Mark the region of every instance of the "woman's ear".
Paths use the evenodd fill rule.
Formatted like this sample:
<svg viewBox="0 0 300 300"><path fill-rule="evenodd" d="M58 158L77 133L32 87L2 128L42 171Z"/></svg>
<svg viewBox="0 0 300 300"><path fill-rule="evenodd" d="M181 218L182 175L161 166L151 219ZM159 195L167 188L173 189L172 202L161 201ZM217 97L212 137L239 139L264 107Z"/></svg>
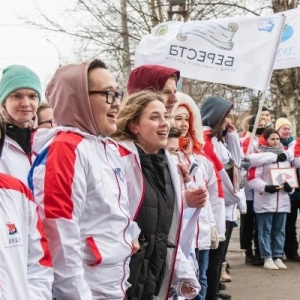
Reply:
<svg viewBox="0 0 300 300"><path fill-rule="evenodd" d="M128 125L129 130L134 134L136 135L138 133L138 129L136 124L132 122L131 121Z"/></svg>

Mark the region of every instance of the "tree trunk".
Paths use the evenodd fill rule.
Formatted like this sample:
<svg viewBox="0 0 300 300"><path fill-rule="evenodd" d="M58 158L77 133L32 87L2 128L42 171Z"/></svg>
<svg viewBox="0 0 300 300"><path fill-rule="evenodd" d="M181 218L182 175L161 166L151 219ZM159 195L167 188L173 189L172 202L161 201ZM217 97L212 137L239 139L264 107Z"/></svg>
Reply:
<svg viewBox="0 0 300 300"><path fill-rule="evenodd" d="M127 11L126 0L121 0L121 15L122 29L123 49L123 53L122 57L123 63L123 70L124 78L128 78L131 71L131 59L129 41L128 23L127 20Z"/></svg>

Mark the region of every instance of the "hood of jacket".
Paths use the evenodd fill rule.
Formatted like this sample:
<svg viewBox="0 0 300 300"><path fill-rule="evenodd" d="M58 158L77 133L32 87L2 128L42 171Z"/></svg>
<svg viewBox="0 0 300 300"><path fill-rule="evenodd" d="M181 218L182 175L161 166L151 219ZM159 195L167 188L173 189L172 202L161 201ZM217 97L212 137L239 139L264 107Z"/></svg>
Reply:
<svg viewBox="0 0 300 300"><path fill-rule="evenodd" d="M201 116L199 112L199 109L193 98L186 94L181 92L177 92L176 95L177 101L174 107L173 112L175 112L178 107L181 106L185 106L188 110L190 114L189 132L196 140L202 144L204 144L204 142L202 124Z"/></svg>
<svg viewBox="0 0 300 300"><path fill-rule="evenodd" d="M202 121L202 125L204 126L208 126L212 128L216 128L215 127L224 116L228 114L233 107L233 103L230 102L222 98L218 97L208 97L202 104L200 110Z"/></svg>
<svg viewBox="0 0 300 300"><path fill-rule="evenodd" d="M259 138L258 142L259 146L267 146L268 148L269 145L267 141L263 135L262 134Z"/></svg>
<svg viewBox="0 0 300 300"><path fill-rule="evenodd" d="M134 69L130 74L127 85L127 90L129 94L143 90L162 91L165 84L170 77L174 76L178 79L175 81L178 81L180 77L180 73L178 70L171 68L158 65L144 65Z"/></svg>
<svg viewBox="0 0 300 300"><path fill-rule="evenodd" d="M92 111L88 93L88 69L91 62L89 61L77 64L68 65L58 69L51 80L46 89L46 98L53 109L53 116L56 123L63 126L70 126L75 127L83 131L96 136L101 135L95 121Z"/></svg>

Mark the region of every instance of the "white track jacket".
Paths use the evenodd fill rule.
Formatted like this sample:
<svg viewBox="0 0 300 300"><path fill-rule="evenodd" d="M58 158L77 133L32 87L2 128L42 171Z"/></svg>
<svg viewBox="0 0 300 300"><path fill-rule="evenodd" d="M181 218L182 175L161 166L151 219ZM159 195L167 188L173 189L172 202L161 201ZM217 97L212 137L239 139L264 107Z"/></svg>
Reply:
<svg viewBox="0 0 300 300"><path fill-rule="evenodd" d="M0 277L0 300L19 300L23 299L30 300L48 300L52 298L52 290L53 275L52 262L47 243L31 192L24 184L15 178L5 174L0 173Z"/></svg>
<svg viewBox="0 0 300 300"><path fill-rule="evenodd" d="M44 147L38 154L32 167L29 178L49 242L49 248L53 258L54 276L53 292L57 300L123 299L129 284L127 280L129 275L129 263L132 250L132 241L137 239L140 231L136 223L131 221L128 206L127 186L122 163L117 146L111 139L89 134L72 127L57 127L48 131L48 135L43 138L44 131L36 132L33 149L38 153L38 143Z"/></svg>
<svg viewBox="0 0 300 300"><path fill-rule="evenodd" d="M27 181L28 173L30 169L31 165L31 158L26 154L18 143L6 135L5 137L3 149L2 154L0 161L0 172L13 176L17 178L27 185Z"/></svg>

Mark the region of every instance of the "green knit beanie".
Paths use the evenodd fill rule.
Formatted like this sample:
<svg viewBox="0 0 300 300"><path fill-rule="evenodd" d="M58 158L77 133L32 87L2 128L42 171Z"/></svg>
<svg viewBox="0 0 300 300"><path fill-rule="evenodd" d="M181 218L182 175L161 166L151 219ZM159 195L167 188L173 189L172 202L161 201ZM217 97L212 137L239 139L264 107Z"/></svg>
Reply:
<svg viewBox="0 0 300 300"><path fill-rule="evenodd" d="M39 105L41 101L42 88L40 80L36 74L30 69L25 66L19 65L11 65L3 70L2 76L0 82L0 105L4 104L3 103L10 94L16 90L24 88L31 89L38 93L39 99Z"/></svg>

